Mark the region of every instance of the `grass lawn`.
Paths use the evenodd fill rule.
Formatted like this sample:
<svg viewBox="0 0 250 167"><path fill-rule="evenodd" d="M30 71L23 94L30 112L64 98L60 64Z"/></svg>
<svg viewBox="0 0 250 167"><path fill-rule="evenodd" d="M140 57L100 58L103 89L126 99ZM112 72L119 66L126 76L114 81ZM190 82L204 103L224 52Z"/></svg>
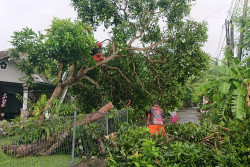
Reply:
<svg viewBox="0 0 250 167"><path fill-rule="evenodd" d="M0 150L0 167L43 167L54 167L58 166L63 167L69 167L71 163L71 155L61 154L54 155L48 156L33 156L21 158L16 158L13 156L9 156L3 153L1 149ZM0 145L6 145L6 144L10 145L11 143L11 142L10 138L0 138ZM74 164L76 164L80 162L82 160L79 158L75 158Z"/></svg>

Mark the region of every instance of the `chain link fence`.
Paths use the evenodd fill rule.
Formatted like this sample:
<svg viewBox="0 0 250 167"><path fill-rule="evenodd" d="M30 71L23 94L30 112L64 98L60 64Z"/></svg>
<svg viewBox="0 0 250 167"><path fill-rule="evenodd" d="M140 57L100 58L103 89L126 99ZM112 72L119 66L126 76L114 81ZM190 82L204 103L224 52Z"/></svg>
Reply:
<svg viewBox="0 0 250 167"><path fill-rule="evenodd" d="M80 115L76 115L72 117L62 117L58 118L51 116L50 118L43 121L34 120L15 123L10 123L3 121L0 124L0 167L41 167L46 166L57 167L55 166L66 167L73 166L81 161L82 157L89 157L95 155L105 155L105 141L104 136L114 132L118 130L121 124L128 121L128 110L121 110L119 111L112 111L105 113Z"/></svg>

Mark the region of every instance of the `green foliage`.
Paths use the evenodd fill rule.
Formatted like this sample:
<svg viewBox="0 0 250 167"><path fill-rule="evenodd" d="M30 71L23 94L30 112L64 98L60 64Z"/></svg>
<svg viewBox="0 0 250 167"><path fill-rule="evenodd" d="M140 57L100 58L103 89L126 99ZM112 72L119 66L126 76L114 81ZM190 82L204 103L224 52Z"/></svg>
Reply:
<svg viewBox="0 0 250 167"><path fill-rule="evenodd" d="M33 111L33 116L37 118L38 118L39 114L43 109L47 103L48 101L48 100L45 94L42 94L39 100L31 106L31 107Z"/></svg>
<svg viewBox="0 0 250 167"><path fill-rule="evenodd" d="M179 1L165 0L153 0L118 1L76 0L72 0L72 4L75 8L81 21L72 22L68 19L64 20L54 19L51 26L44 33L40 32L36 33L30 28L25 28L12 36L13 40L11 42L14 47L12 54L14 58L21 60L19 64L21 71L24 71L27 75L26 81L31 84L33 78L30 76L35 72L42 74L58 85L54 92L53 97L58 97L63 90L69 88L73 85L72 90L73 94L77 95L78 107L84 113L89 113L93 108L97 108L103 105L110 99L118 108L124 107L124 102L129 99L133 100L131 106L137 110L143 111L146 105L151 105L152 102L158 100L162 102L165 109L171 109L181 105L181 100L184 95L184 90L185 84L190 76L197 75L207 66L208 55L202 51L202 47L207 38L207 24L204 22L199 23L185 18L189 13L194 0L183 0ZM91 48L95 45L90 26L94 29L103 24L109 33L111 39L103 51L107 58L105 63L94 63L90 56ZM66 81L62 81L62 73L69 71ZM85 78L90 82L81 81ZM46 110L51 106L49 102ZM109 61L115 58L117 61ZM100 87L96 88L97 83ZM141 47L135 47L136 44Z"/></svg>
<svg viewBox="0 0 250 167"><path fill-rule="evenodd" d="M203 107L210 109L211 113L217 115L220 119L220 121L227 121L234 118L240 120L245 120L248 116L248 108L246 102L246 98L247 92L246 88L249 77L249 68L242 62L240 63L237 58L233 58L229 55L227 55L230 63L229 67L221 65L213 65L210 71L211 75L206 75L208 81L200 86L196 91L196 96L200 95L205 96L209 99L210 103ZM226 54L230 54L230 53L226 51Z"/></svg>
<svg viewBox="0 0 250 167"><path fill-rule="evenodd" d="M9 129L8 130L9 134L7 135L12 136L13 136L12 140L12 144L16 145L21 144L29 144L34 143L38 141L46 140L53 136L53 135L57 135L63 132L67 127L73 123L73 119L71 118L64 118L60 117L55 119L45 120L43 124L39 124L39 120L31 120L31 119L26 121L15 123L9 124L11 125Z"/></svg>
<svg viewBox="0 0 250 167"><path fill-rule="evenodd" d="M9 128L11 128L6 120L2 120L0 123L0 133L1 135L0 136L4 136L8 135L9 131Z"/></svg>
<svg viewBox="0 0 250 167"><path fill-rule="evenodd" d="M74 116L75 106L74 108L74 103L66 101L66 102L60 104L60 100L55 98L54 100L53 98L53 103L51 109L50 107L49 112L53 117L53 115L60 116Z"/></svg>
<svg viewBox="0 0 250 167"><path fill-rule="evenodd" d="M244 18L243 13L243 2L245 1L241 1L240 3L239 1L239 7L235 12L235 14L233 18L232 18L235 28L237 32L242 32L243 34L243 39L242 46L239 46L239 38L240 37L236 38L236 42L235 42L237 49L241 47L243 51L241 57L243 58L241 59L249 57L247 51L249 51L250 47L250 31L249 33L250 26L249 5L247 5L246 10L246 15ZM248 61L248 65L250 65L249 63Z"/></svg>
<svg viewBox="0 0 250 167"><path fill-rule="evenodd" d="M75 63L77 66L82 65L89 66L93 62L89 60L91 49L94 44L94 39L90 30L86 25L79 21L72 22L68 19L61 20L54 18L52 22L51 27L45 30L45 33L40 32L36 33L30 28L24 28L18 32L14 32L11 43L15 48L11 50L11 54L14 59L20 60L18 64L21 71L25 72L26 76L25 81L31 84L34 79L31 75L37 72L37 73L42 74L49 79L56 82L56 76L61 69L58 69L59 63L63 63L63 71L67 71L70 66ZM75 62L81 60L78 64Z"/></svg>
<svg viewBox="0 0 250 167"><path fill-rule="evenodd" d="M245 118L246 118L246 114L247 114L246 110L247 110L245 107L246 104L245 104L247 92L243 87L241 87L237 88L233 93L232 102L232 113L234 114L235 118L242 120Z"/></svg>
<svg viewBox="0 0 250 167"><path fill-rule="evenodd" d="M180 124L169 124L164 127L169 137L169 141L163 135L151 136L149 135L149 131L146 127L124 126L117 132L116 137L113 141L110 141L109 148L108 166L187 166L243 166L248 164L249 148L249 141L248 143L249 132L247 127L249 127L249 121L245 122L235 122L227 125L230 131L223 130L220 126L213 124L208 119L204 119L201 123L201 127L194 123Z"/></svg>
<svg viewBox="0 0 250 167"><path fill-rule="evenodd" d="M118 108L123 108L125 103L128 99L132 100L131 106L142 115L147 105L152 105L152 102L157 100L162 102L164 109L173 109L174 107L181 106L181 100L184 96L184 89L187 79L191 76L200 74L201 70L206 68L208 57L201 49L207 38L207 28L205 22L199 23L191 20L183 19L190 11L193 0L189 1L185 0L179 1L168 1L158 0L152 1L148 0L122 1L117 0L113 1L72 0L74 6L83 22L88 23L95 29L104 24L106 30L109 34L111 41L103 51L106 57L112 56L117 50L117 55L121 55L116 60L108 62L108 66L95 69L87 73L101 86L98 89L90 84L85 82L81 84L85 86L76 85L72 88L73 93L78 95L77 99L79 104L77 107L82 109L83 112L88 112L92 109L104 104L109 100Z"/></svg>

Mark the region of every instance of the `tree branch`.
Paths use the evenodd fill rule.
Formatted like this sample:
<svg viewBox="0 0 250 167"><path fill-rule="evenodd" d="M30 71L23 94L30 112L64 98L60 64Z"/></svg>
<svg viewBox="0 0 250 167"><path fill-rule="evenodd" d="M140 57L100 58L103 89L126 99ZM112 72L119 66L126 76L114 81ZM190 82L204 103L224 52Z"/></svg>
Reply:
<svg viewBox="0 0 250 167"><path fill-rule="evenodd" d="M145 53L147 54L147 58L150 63L164 63L164 61L160 60L152 60L148 51Z"/></svg>
<svg viewBox="0 0 250 167"><path fill-rule="evenodd" d="M112 42L112 40L108 39L104 39L106 40L101 41L101 43L106 42L104 41L108 41Z"/></svg>
<svg viewBox="0 0 250 167"><path fill-rule="evenodd" d="M75 79L75 82L80 82L83 78L88 79L86 78L85 77L87 72L95 68L94 66L86 68L83 67L80 69ZM98 66L102 66L103 64L107 63L115 58L120 56L119 54L118 56L118 51L115 52L115 53L101 61L97 62L96 64L97 68ZM63 83L66 84L67 84L67 82Z"/></svg>
<svg viewBox="0 0 250 167"><path fill-rule="evenodd" d="M149 19L144 28L143 28L138 36L136 36L136 32L133 37L130 41L129 40L128 47L131 47L132 43L137 39L139 38L144 34L145 30L149 25L154 15L154 11L153 10L152 14L151 14Z"/></svg>
<svg viewBox="0 0 250 167"><path fill-rule="evenodd" d="M73 76L75 71L75 64L72 64L70 67L69 74L68 75L68 79L67 79L69 82L72 81Z"/></svg>
<svg viewBox="0 0 250 167"><path fill-rule="evenodd" d="M136 72L135 65L132 59L131 60L131 61L133 65L133 70L138 79L141 86L143 90L144 91L149 95L151 96L149 97L153 96L150 94L151 93L147 91L144 87L137 73Z"/></svg>
<svg viewBox="0 0 250 167"><path fill-rule="evenodd" d="M157 43L156 42L149 46L144 48L140 48L134 47L127 48L127 50L131 50L142 51L146 51L154 47L155 46L157 46L167 41L169 39L163 39L163 40Z"/></svg>
<svg viewBox="0 0 250 167"><path fill-rule="evenodd" d="M112 67L107 65L103 65L101 66L106 67L110 69L116 70L121 74L124 79L134 87L133 83L128 79L118 67Z"/></svg>
<svg viewBox="0 0 250 167"><path fill-rule="evenodd" d="M57 77L59 83L62 83L62 78L63 66L63 62L59 62L59 68L58 72Z"/></svg>
<svg viewBox="0 0 250 167"><path fill-rule="evenodd" d="M156 73L158 86L160 90L160 86L159 75L158 71L152 64L152 60L151 60L149 52L146 52L149 62L149 65Z"/></svg>
<svg viewBox="0 0 250 167"><path fill-rule="evenodd" d="M97 87L99 87L98 83L96 82L91 78L85 75L85 76L82 77L85 79L86 79Z"/></svg>

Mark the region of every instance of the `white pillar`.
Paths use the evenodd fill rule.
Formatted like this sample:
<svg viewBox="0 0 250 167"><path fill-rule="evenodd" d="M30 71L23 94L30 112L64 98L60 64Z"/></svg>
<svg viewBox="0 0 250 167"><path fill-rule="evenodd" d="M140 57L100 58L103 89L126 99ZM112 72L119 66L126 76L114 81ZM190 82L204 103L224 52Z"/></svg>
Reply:
<svg viewBox="0 0 250 167"><path fill-rule="evenodd" d="M28 98L28 87L25 85L23 85L23 109L21 110L25 111L28 110L28 102L27 104Z"/></svg>

